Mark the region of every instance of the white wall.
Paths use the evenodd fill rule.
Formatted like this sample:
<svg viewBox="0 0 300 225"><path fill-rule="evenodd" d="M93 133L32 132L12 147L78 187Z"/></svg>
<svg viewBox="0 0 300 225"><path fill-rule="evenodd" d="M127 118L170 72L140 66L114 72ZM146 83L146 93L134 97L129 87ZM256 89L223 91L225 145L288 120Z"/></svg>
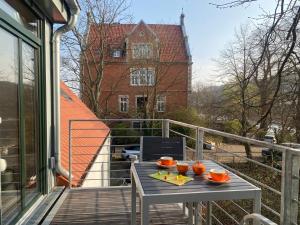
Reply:
<svg viewBox="0 0 300 225"><path fill-rule="evenodd" d="M82 187L106 187L110 185L110 180L109 182L110 176L110 142L111 138L109 136L104 143L88 173L83 182ZM89 180L89 179L93 179L94 180Z"/></svg>

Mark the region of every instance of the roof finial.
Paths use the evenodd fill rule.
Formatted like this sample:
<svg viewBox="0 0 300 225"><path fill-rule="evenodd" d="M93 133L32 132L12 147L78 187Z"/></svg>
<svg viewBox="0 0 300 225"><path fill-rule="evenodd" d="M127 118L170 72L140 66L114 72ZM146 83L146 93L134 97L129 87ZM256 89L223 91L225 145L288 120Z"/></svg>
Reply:
<svg viewBox="0 0 300 225"><path fill-rule="evenodd" d="M184 16L183 7L182 10L180 17L180 24L181 26L184 25L184 20L185 14Z"/></svg>

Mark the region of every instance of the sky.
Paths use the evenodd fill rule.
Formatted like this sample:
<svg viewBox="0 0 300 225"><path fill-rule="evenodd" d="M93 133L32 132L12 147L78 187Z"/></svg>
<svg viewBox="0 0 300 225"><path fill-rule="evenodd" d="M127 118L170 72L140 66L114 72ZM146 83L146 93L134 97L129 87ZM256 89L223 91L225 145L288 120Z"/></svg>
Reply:
<svg viewBox="0 0 300 225"><path fill-rule="evenodd" d="M270 12L274 11L275 0L259 0L248 5L233 8L223 9L219 9L208 3L215 2L227 2L223 0L131 0L131 5L130 10L133 17L133 22L137 23L142 19L147 23L179 24L182 8L185 15L185 25L189 39L189 43L193 59L193 84L199 82L205 85L213 85L217 84L217 67L214 59L218 58L220 53L233 38L235 31L240 25L250 23L255 23L259 17L263 14L263 10Z"/></svg>

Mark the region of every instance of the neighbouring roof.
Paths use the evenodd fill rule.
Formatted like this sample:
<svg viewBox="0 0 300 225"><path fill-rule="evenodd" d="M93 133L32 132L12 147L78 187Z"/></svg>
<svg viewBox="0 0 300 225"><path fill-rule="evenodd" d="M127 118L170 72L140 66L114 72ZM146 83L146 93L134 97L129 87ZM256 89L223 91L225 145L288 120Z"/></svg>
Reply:
<svg viewBox="0 0 300 225"><path fill-rule="evenodd" d="M156 34L159 40L160 44L160 61L165 62L187 62L189 58L188 59L187 50L185 44L184 36L182 31L182 27L179 25L155 24L145 24L155 34ZM108 44L119 47L124 46L125 40L128 34L130 34L137 25L138 24L113 24L105 27L109 30L107 30L107 40ZM94 23L93 22L90 26L88 42L92 43L97 42L97 38L99 38L99 25ZM126 61L124 60L125 56L122 60Z"/></svg>
<svg viewBox="0 0 300 225"><path fill-rule="evenodd" d="M110 132L109 128L101 121L80 121L76 122L72 122L72 144L71 142L72 150L72 169L73 173L72 184L74 186L80 185L86 174L93 162L96 154L100 151L102 146ZM61 159L62 165L68 172L69 168L69 120L96 120L98 119L94 114L63 82L61 82L61 94L60 98L61 104L60 108L61 112ZM66 184L69 182L61 176L59 176L58 183L62 184Z"/></svg>

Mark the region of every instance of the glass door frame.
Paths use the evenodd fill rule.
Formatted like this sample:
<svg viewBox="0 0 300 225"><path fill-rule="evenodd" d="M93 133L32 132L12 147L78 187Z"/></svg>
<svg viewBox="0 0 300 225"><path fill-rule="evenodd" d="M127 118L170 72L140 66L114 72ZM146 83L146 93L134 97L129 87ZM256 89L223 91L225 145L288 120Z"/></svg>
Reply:
<svg viewBox="0 0 300 225"><path fill-rule="evenodd" d="M41 195L47 193L47 157L45 138L46 138L45 123L46 115L45 70L45 63L44 34L45 28L43 18L39 18L38 29L39 30L38 34L40 38L37 37L12 18L0 8L0 27L18 38L18 42L19 80L18 90L19 108L19 150L20 158L21 190L21 213L11 222L13 223L17 221L34 203ZM25 205L25 188L24 186L26 177L25 176L25 132L24 103L24 99L23 92L24 94L22 67L22 44L23 42L31 46L35 49L37 57L36 64L37 74L35 83L37 84L37 94L36 98L37 104L36 108L38 117L37 123L38 131L36 136L38 142L37 147L38 155L37 172L38 190L39 194L27 205ZM0 224L2 224L2 213L1 211L0 220ZM0 196L0 205L1 201L1 193ZM39 13L33 12L37 15ZM30 10L29 6L27 10ZM1 192L1 185L0 190Z"/></svg>

